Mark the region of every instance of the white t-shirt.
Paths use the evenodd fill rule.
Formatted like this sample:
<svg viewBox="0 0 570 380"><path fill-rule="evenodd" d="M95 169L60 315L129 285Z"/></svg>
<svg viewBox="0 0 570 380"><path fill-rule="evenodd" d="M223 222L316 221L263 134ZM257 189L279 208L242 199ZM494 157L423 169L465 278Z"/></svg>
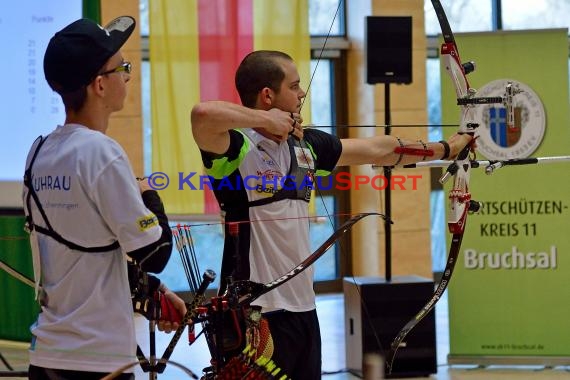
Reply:
<svg viewBox="0 0 570 380"><path fill-rule="evenodd" d="M34 336L30 350L30 363L42 367L85 371L106 372L135 361L136 345L132 307L124 252L136 250L158 240L162 232L155 215L144 206L136 180L126 154L117 142L101 133L76 124L67 124L56 129L42 146L32 167L32 184L53 229L66 239L84 247L106 246L118 240L121 248L105 252L88 253L70 249L48 236L38 233L42 284L48 299L31 330ZM46 227L45 223L32 199L31 206L34 223ZM28 156L27 168L38 143L36 141ZM28 190L24 187L24 204Z"/></svg>
<svg viewBox="0 0 570 380"><path fill-rule="evenodd" d="M308 217L309 213L307 201L297 199L285 199L262 205L250 207L248 202L256 201L271 196L270 192L258 191L258 186L269 188L274 183L279 186L283 178L289 174L291 163L291 154L288 142L278 143L264 137L253 129L242 129L238 131L230 131L230 147L225 154L212 156L203 152L203 160L206 166L206 172L214 178L214 192L220 204L227 206L226 222L239 221L243 222L248 221L249 229L242 223L239 229L240 261L246 261L244 266L248 273L240 273L237 279L246 279L264 284L276 279L292 270L311 254L310 246ZM283 309L294 312L305 312L315 309L315 296L313 288L313 280L314 270L311 266L290 280L258 298L253 304L261 306L264 312ZM341 144L337 138L316 130L305 130L305 140L315 154L307 150L299 156L311 162L311 167L315 166L318 175L329 175L341 155ZM232 239L226 239L224 249L224 259L231 263L230 257L235 256L236 248ZM231 183L243 180L244 184L238 188L218 186L223 177L229 178ZM231 208L244 208L248 214L241 214ZM222 277L231 274L223 272L233 268L222 268Z"/></svg>

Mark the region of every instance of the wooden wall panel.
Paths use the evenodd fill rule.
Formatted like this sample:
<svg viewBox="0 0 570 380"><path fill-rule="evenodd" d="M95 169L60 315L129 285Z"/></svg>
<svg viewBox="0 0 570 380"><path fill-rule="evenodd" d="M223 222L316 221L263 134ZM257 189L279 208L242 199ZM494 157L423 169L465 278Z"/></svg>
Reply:
<svg viewBox="0 0 570 380"><path fill-rule="evenodd" d="M108 135L118 141L126 151L136 175L142 175L144 167L143 162L143 134L142 117L141 94L141 42L139 25L137 25L130 38L123 47L122 52L126 60L129 60L133 65L133 70L131 74L131 79L128 84L128 94L123 110L112 115L109 126ZM133 16L138 23L139 15L139 4L138 0L101 0L101 23L104 25L116 17L124 15Z"/></svg>
<svg viewBox="0 0 570 380"><path fill-rule="evenodd" d="M351 124L368 124L383 125L385 120L384 84L379 84L372 86L365 83L365 65L364 18L369 15L384 16L412 16L412 52L413 66L412 83L408 85L389 84L391 124L427 124L427 109L425 65L427 43L424 28L424 0L357 0L359 11L355 12L353 7L348 8L348 31L351 47L349 54L349 91L349 99L373 91L372 101L357 97L349 102L349 119ZM394 222L391 235L392 247L392 275L403 275L414 274L432 278L431 260L430 217L429 201L430 185L430 173L427 169L410 171L401 169L393 171L394 175L421 175L417 190L395 190L391 192L392 218ZM384 245L385 235L384 224L379 220L374 227L355 229L353 236L353 267L356 276L385 275L385 249ZM427 128L392 128L392 135L407 138L427 140ZM374 202L367 197L354 194L351 197L353 211L370 211ZM374 195L377 199L376 203L380 209L384 211L384 195L376 191ZM356 131L352 137L364 137L372 131ZM378 127L374 133L381 134L385 131Z"/></svg>

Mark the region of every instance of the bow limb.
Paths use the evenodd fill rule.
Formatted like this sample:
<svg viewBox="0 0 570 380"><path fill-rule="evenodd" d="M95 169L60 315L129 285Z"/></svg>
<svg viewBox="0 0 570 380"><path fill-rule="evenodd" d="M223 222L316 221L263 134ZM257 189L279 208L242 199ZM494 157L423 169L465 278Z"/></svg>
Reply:
<svg viewBox="0 0 570 380"><path fill-rule="evenodd" d="M348 231L359 221L368 216L375 215L384 218L383 214L375 213L361 213L352 217L344 223L323 243L309 256L301 263L282 276L268 283L262 284L250 281L236 281L228 286L228 293L237 300L237 305L246 305L252 302L264 294L292 279L305 270L314 263L321 257Z"/></svg>
<svg viewBox="0 0 570 380"><path fill-rule="evenodd" d="M15 269L8 264L1 260L0 261L0 269L4 270L5 272L9 274L16 279L33 288L35 288L35 286L34 281L25 275Z"/></svg>

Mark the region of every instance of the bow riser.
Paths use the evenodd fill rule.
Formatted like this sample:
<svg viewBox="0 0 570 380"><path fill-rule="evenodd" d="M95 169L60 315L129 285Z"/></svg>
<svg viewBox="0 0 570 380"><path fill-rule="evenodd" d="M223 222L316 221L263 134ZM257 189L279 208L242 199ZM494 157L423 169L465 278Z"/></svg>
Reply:
<svg viewBox="0 0 570 380"><path fill-rule="evenodd" d="M456 172L454 178L453 188L450 191L449 196L448 229L451 234L460 234L464 232L466 216L468 212L473 206L471 199L471 195L469 191L469 183L471 167L471 161L469 153L472 147L468 146L463 149L454 164Z"/></svg>
<svg viewBox="0 0 570 380"><path fill-rule="evenodd" d="M470 194L465 192L461 190L456 191L452 190L449 196L450 201L450 205L448 227L449 232L453 234L460 234L464 232L465 222L469 208L469 204L471 200Z"/></svg>
<svg viewBox="0 0 570 380"><path fill-rule="evenodd" d="M449 199L450 203L448 215L448 228L451 234L458 234L463 233L468 210L469 210L471 196L468 189L471 166L470 153L471 147L467 146L460 153L455 161L454 172L454 180L453 187L449 194ZM447 72L453 82L456 93L458 99L464 99L470 97L477 92L471 88L466 77L466 73L459 56L454 40L451 42L443 42L441 49L441 55ZM477 125L474 121L473 113L474 111L474 105L470 104L461 105L461 116L459 133L466 133L473 136ZM445 182L446 178L441 180Z"/></svg>

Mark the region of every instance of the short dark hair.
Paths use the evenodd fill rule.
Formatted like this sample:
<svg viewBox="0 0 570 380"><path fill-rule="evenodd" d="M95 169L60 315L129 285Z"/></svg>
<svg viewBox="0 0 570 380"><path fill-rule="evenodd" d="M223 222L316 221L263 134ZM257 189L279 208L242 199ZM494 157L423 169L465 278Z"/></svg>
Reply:
<svg viewBox="0 0 570 380"><path fill-rule="evenodd" d="M285 76L282 66L278 62L279 59L283 60L294 61L291 57L285 53L279 51L265 50L260 50L249 53L242 61L236 71L235 80L235 85L243 105L254 109L257 95L263 88L267 87L278 93L281 84Z"/></svg>
<svg viewBox="0 0 570 380"><path fill-rule="evenodd" d="M70 92L66 92L61 94L62 101L64 105L66 112L71 111L78 112L82 109L86 102L87 96L87 86L83 85L78 89Z"/></svg>

